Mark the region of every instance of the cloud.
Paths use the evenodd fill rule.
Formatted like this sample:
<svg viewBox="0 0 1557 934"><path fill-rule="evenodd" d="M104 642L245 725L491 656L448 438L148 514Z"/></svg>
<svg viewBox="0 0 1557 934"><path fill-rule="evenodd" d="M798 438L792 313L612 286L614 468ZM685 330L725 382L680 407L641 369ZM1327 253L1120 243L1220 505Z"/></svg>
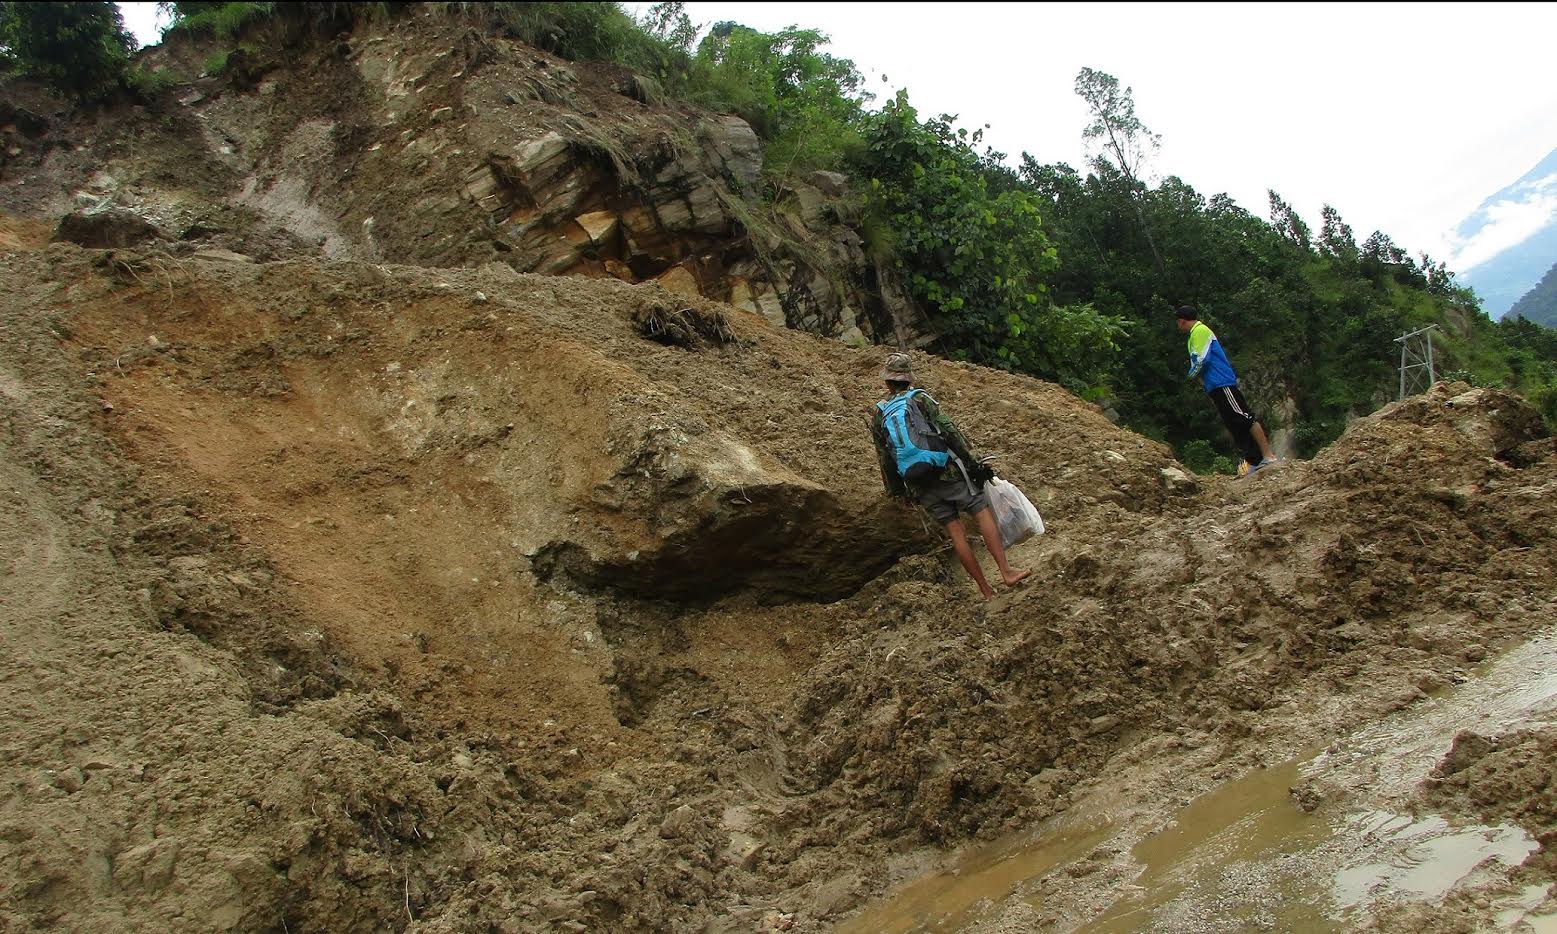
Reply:
<svg viewBox="0 0 1557 934"><path fill-rule="evenodd" d="M1451 240L1452 257L1448 264L1450 268L1463 272L1489 260L1534 235L1557 219L1557 175L1551 175L1520 186L1516 191L1521 197L1517 200L1510 199L1493 202L1478 212L1483 222L1470 238Z"/></svg>

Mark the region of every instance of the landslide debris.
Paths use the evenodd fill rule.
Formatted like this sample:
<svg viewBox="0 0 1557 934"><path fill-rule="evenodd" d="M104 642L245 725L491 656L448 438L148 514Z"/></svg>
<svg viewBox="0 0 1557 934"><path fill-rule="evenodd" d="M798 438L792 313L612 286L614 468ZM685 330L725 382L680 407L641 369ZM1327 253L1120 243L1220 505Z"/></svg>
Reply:
<svg viewBox="0 0 1557 934"><path fill-rule="evenodd" d="M762 156L743 122L662 102L615 66L569 62L431 19L346 35L285 63L261 49L151 105L69 118L39 98L0 103L9 146L0 169L0 391L0 778L0 927L154 931L826 930L962 844L1033 826L1125 768L1164 776L1145 809L1287 756L1456 681L1500 647L1553 624L1554 443L1521 399L1451 383L1357 421L1331 449L1245 483L1189 476L1162 445L1128 433L1058 386L915 353L925 386L1042 511L1051 531L1016 552L1034 578L985 607L925 520L883 498L865 420L880 387L871 335L913 342L928 330L861 250L845 178L794 179L774 212L751 200ZM1459 745L1425 794L1434 806L1520 820L1541 842L1530 884L1551 881L1548 737L1540 732ZM1476 926L1487 914L1469 899L1432 923ZM170 47L155 53L187 68L199 49Z"/></svg>
<svg viewBox="0 0 1557 934"><path fill-rule="evenodd" d="M518 274L503 266L434 270L353 262L257 262L57 245L1 255L0 341L5 650L0 916L17 927L273 930L825 930L946 847L1033 825L1123 762L1160 761L1189 790L1421 698L1506 642L1553 623L1554 458L1531 409L1512 395L1450 383L1361 420L1320 456L1253 481L1186 484L1163 446L1123 431L1061 388L981 368L916 357L928 388L1043 511L1051 531L1016 553L1035 577L986 607L920 519L882 497L864 418L875 395L879 355L774 327L760 317L646 284ZM666 344L647 320L690 336Z"/></svg>

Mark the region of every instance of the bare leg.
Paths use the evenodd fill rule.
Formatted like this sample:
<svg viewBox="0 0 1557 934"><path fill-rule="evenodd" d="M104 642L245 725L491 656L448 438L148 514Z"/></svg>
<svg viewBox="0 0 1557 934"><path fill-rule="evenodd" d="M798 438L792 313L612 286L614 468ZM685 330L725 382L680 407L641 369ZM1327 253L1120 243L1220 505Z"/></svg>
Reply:
<svg viewBox="0 0 1557 934"><path fill-rule="evenodd" d="M994 591L985 578L968 542L965 528L959 518L947 522L945 528L952 542L954 551L963 567L974 580L986 600L994 596Z"/></svg>
<svg viewBox="0 0 1557 934"><path fill-rule="evenodd" d="M991 508L987 507L978 512L975 516L985 543L996 563L1005 584L1011 586L1030 576L1031 570L1013 568L1009 565L1000 532Z"/></svg>
<svg viewBox="0 0 1557 934"><path fill-rule="evenodd" d="M1258 445L1264 460L1275 460L1275 456L1272 451L1267 436L1261 423L1257 421L1251 426L1250 433Z"/></svg>

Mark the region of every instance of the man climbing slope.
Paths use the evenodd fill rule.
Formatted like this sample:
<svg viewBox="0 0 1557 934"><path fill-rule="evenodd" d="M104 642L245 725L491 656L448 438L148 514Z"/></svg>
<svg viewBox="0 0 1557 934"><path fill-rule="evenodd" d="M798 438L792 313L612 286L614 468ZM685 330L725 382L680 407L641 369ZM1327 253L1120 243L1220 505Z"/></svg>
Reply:
<svg viewBox="0 0 1557 934"><path fill-rule="evenodd" d="M888 355L882 373L888 396L872 408L871 427L886 493L909 504L916 502L945 527L961 565L974 580L986 601L995 595L970 547L959 512L972 514L1007 587L1026 579L1032 572L1010 567L998 527L982 487L994 474L973 456L966 438L924 390L914 388L910 357L902 352Z"/></svg>
<svg viewBox="0 0 1557 934"><path fill-rule="evenodd" d="M1265 432L1238 387L1238 379L1214 332L1198 318L1198 312L1194 307L1185 305L1176 309L1177 324L1181 333L1187 333L1190 362L1188 378L1199 377L1243 456L1249 475L1276 462Z"/></svg>

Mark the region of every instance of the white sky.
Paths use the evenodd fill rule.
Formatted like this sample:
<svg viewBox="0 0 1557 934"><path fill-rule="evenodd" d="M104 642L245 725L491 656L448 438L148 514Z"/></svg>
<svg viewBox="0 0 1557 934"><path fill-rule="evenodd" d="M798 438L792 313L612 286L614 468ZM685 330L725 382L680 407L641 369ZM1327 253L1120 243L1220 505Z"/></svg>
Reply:
<svg viewBox="0 0 1557 934"><path fill-rule="evenodd" d="M1072 85L1082 66L1105 71L1133 89L1138 118L1162 137L1162 148L1150 168L1155 177L1177 174L1207 197L1225 191L1252 214L1268 217L1266 190L1273 187L1317 229L1322 204L1334 204L1360 240L1379 228L1413 254L1425 250L1460 271L1446 234L1484 199L1519 178L1557 146L1557 58L1552 51L1557 3L1204 4L770 3L688 2L685 9L699 26L729 19L769 32L790 25L820 29L831 37L830 53L854 60L880 100L904 86L923 117L949 111L970 129L990 124L984 141L1016 160L1024 150L1043 162L1087 163L1080 136L1087 114ZM124 4L127 24L145 41L156 36L150 25L153 3ZM625 3L630 12L645 10L648 3Z"/></svg>

